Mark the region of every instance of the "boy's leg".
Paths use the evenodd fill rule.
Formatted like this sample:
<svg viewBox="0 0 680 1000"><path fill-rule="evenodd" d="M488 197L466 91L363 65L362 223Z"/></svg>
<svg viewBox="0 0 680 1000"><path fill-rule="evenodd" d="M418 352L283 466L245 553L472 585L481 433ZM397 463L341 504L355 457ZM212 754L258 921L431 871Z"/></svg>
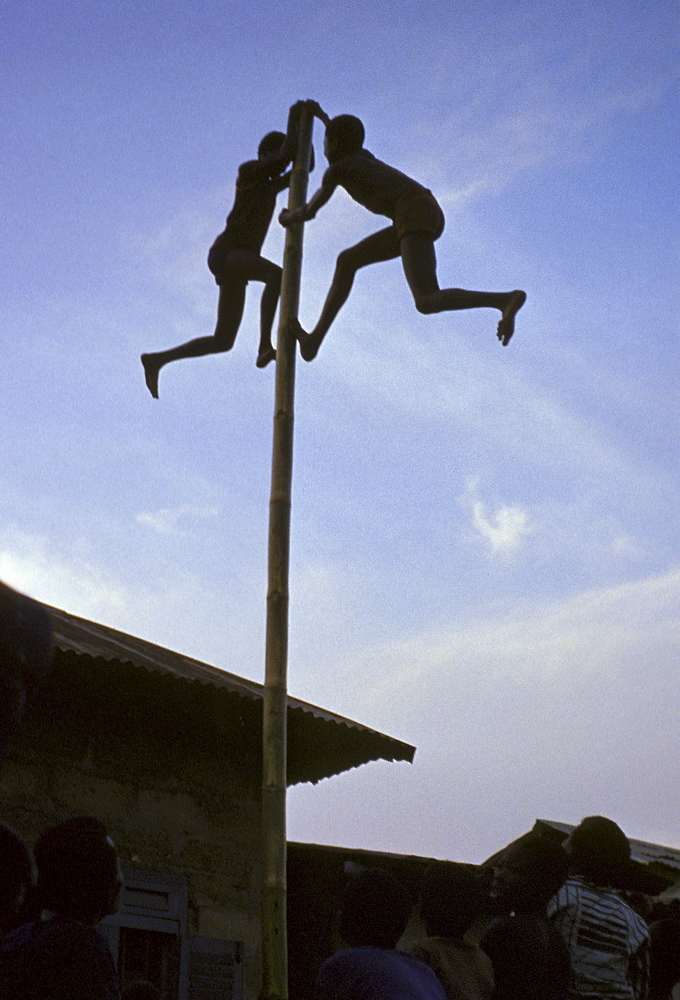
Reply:
<svg viewBox="0 0 680 1000"><path fill-rule="evenodd" d="M243 314L247 279L240 279L230 280L220 285L219 292L217 321L214 335L197 338L171 349L154 353L142 354L141 358L145 373L146 384L154 398L158 398L158 376L161 368L170 362L186 358L196 357L228 351L233 346Z"/></svg>
<svg viewBox="0 0 680 1000"><path fill-rule="evenodd" d="M404 271L418 311L425 314L485 307L496 308L503 314L498 326L498 336L505 347L514 333L514 317L526 299L526 294L519 290L502 293L471 291L463 289L440 289L437 277L434 241L427 234L411 233L401 239L401 254Z"/></svg>
<svg viewBox="0 0 680 1000"><path fill-rule="evenodd" d="M307 335L300 329L298 337L302 358L310 362L315 357L329 328L350 294L356 272L361 268L398 257L400 252L399 243L394 227L390 226L371 235L356 245L341 252L337 260L333 280L319 319L313 331Z"/></svg>
<svg viewBox="0 0 680 1000"><path fill-rule="evenodd" d="M225 260L225 271L234 279L239 279L245 282L252 280L264 283L265 287L262 295L260 307L260 335L258 353L256 363L258 367L264 367L277 356L272 344L271 337L273 322L280 294L282 268L269 260L251 251L237 249L230 251Z"/></svg>
<svg viewBox="0 0 680 1000"><path fill-rule="evenodd" d="M257 274L253 275L254 280L263 280L265 286L262 294L260 306L260 336L256 366L263 369L268 363L276 358L276 351L273 347L271 339L272 328L280 294L282 272L280 267L264 258L259 258L261 263Z"/></svg>

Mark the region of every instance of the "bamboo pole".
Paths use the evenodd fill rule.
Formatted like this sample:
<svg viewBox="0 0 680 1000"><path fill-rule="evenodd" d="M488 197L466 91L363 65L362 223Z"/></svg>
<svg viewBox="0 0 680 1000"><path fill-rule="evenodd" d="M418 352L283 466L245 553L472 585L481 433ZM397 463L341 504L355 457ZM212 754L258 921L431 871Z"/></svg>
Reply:
<svg viewBox="0 0 680 1000"><path fill-rule="evenodd" d="M263 714L262 822L263 832L262 941L263 980L261 996L266 1000L287 1000L288 990L286 904L287 676L290 522L293 444L295 367L296 343L292 326L298 315L304 225L296 224L287 230L284 255L277 348L275 402L269 526L265 677ZM288 207L294 209L306 202L313 119L311 111L304 107L300 115L297 154L291 177Z"/></svg>

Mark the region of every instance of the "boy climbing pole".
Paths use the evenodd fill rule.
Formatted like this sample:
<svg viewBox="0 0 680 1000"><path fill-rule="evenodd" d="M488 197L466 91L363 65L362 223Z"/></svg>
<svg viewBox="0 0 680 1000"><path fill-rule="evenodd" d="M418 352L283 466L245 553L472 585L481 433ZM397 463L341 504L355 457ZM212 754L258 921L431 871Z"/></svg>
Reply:
<svg viewBox="0 0 680 1000"><path fill-rule="evenodd" d="M196 338L175 348L141 355L147 387L154 398L158 398L158 380L160 368L173 361L229 351L233 346L243 315L246 287L249 281L264 282L260 311L260 339L256 365L262 369L277 356L272 344L271 332L280 292L281 268L260 254L275 208L277 195L290 184L290 171L284 172L296 155L298 122L300 111L305 102L299 101L290 108L287 133L271 132L264 136L258 147L258 158L241 164L238 171L234 204L227 218L226 227L213 243L208 256L208 265L219 287L217 322L214 335Z"/></svg>
<svg viewBox="0 0 680 1000"><path fill-rule="evenodd" d="M327 203L338 186L343 187L353 199L373 213L387 217L392 224L340 253L331 286L317 324L309 334L298 325L297 336L302 357L309 362L315 357L327 332L350 293L356 271L369 265L401 257L404 272L418 311L425 314L484 307L497 308L501 313L496 335L504 347L514 334L515 316L526 300L526 293L520 290L498 293L439 288L436 270L435 242L444 230L444 215L432 193L414 180L376 158L364 146L365 133L363 123L353 115L341 115L331 119L314 103L313 111L326 125L324 151L329 163L320 187L307 204L292 211L284 210L279 217L282 225L287 226L313 219L321 207Z"/></svg>

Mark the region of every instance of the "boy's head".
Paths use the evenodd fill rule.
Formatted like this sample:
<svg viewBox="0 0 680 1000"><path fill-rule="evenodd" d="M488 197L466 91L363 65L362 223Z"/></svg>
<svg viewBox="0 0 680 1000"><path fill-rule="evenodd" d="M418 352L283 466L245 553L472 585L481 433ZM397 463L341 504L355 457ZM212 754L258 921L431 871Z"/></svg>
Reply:
<svg viewBox="0 0 680 1000"><path fill-rule="evenodd" d="M93 817L78 817L62 823L44 833L35 844L34 852L38 873L38 894L42 906L57 913L94 925L117 908L121 882L120 869L116 851L103 823Z"/></svg>
<svg viewBox="0 0 680 1000"><path fill-rule="evenodd" d="M359 151L363 146L365 138L365 129L360 119L352 115L345 114L334 117L326 127L324 148L327 159L331 162Z"/></svg>
<svg viewBox="0 0 680 1000"><path fill-rule="evenodd" d="M258 147L258 158L262 159L279 151L286 139L285 134L279 131L273 131L266 134L261 141Z"/></svg>
<svg viewBox="0 0 680 1000"><path fill-rule="evenodd" d="M362 870L351 875L348 880L342 898L339 929L341 937L349 945L355 947L368 945L385 948L394 948L406 927L412 906L411 900L403 886L387 871L375 868Z"/></svg>
<svg viewBox="0 0 680 1000"><path fill-rule="evenodd" d="M435 862L426 869L421 887L420 912L428 936L456 939L462 937L477 917L483 913L486 907L486 898L485 887L480 876L470 869L463 866L444 862Z"/></svg>
<svg viewBox="0 0 680 1000"><path fill-rule="evenodd" d="M566 879L568 858L562 846L538 837L534 837L508 849L495 869L492 884L492 894L501 910L542 911Z"/></svg>
<svg viewBox="0 0 680 1000"><path fill-rule="evenodd" d="M630 859L630 845L627 837L621 829L614 821L602 816L591 816L585 818L571 833L566 844L570 869L575 874L580 875L600 886L613 885L619 878Z"/></svg>

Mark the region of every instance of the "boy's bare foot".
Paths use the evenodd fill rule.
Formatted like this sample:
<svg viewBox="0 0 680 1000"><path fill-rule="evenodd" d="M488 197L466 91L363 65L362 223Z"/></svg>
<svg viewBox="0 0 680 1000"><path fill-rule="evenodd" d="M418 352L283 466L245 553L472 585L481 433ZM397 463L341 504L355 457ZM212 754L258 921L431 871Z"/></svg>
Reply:
<svg viewBox="0 0 680 1000"><path fill-rule="evenodd" d="M300 347L300 354L305 361L312 361L316 356L322 342L312 334L305 333L298 321L296 319L295 324L295 335Z"/></svg>
<svg viewBox="0 0 680 1000"><path fill-rule="evenodd" d="M510 294L509 301L503 311L502 319L498 322L497 335L503 346L507 346L513 335L514 331L515 317L517 313L525 303L527 297L525 292L521 290L516 290Z"/></svg>
<svg viewBox="0 0 680 1000"><path fill-rule="evenodd" d="M272 361L276 359L276 351L270 344L270 346L260 350L256 360L256 366L259 368L264 368Z"/></svg>
<svg viewBox="0 0 680 1000"><path fill-rule="evenodd" d="M152 355L146 354L141 354L141 361L144 368L146 384L153 398L158 399L158 379L160 366L154 363Z"/></svg>

